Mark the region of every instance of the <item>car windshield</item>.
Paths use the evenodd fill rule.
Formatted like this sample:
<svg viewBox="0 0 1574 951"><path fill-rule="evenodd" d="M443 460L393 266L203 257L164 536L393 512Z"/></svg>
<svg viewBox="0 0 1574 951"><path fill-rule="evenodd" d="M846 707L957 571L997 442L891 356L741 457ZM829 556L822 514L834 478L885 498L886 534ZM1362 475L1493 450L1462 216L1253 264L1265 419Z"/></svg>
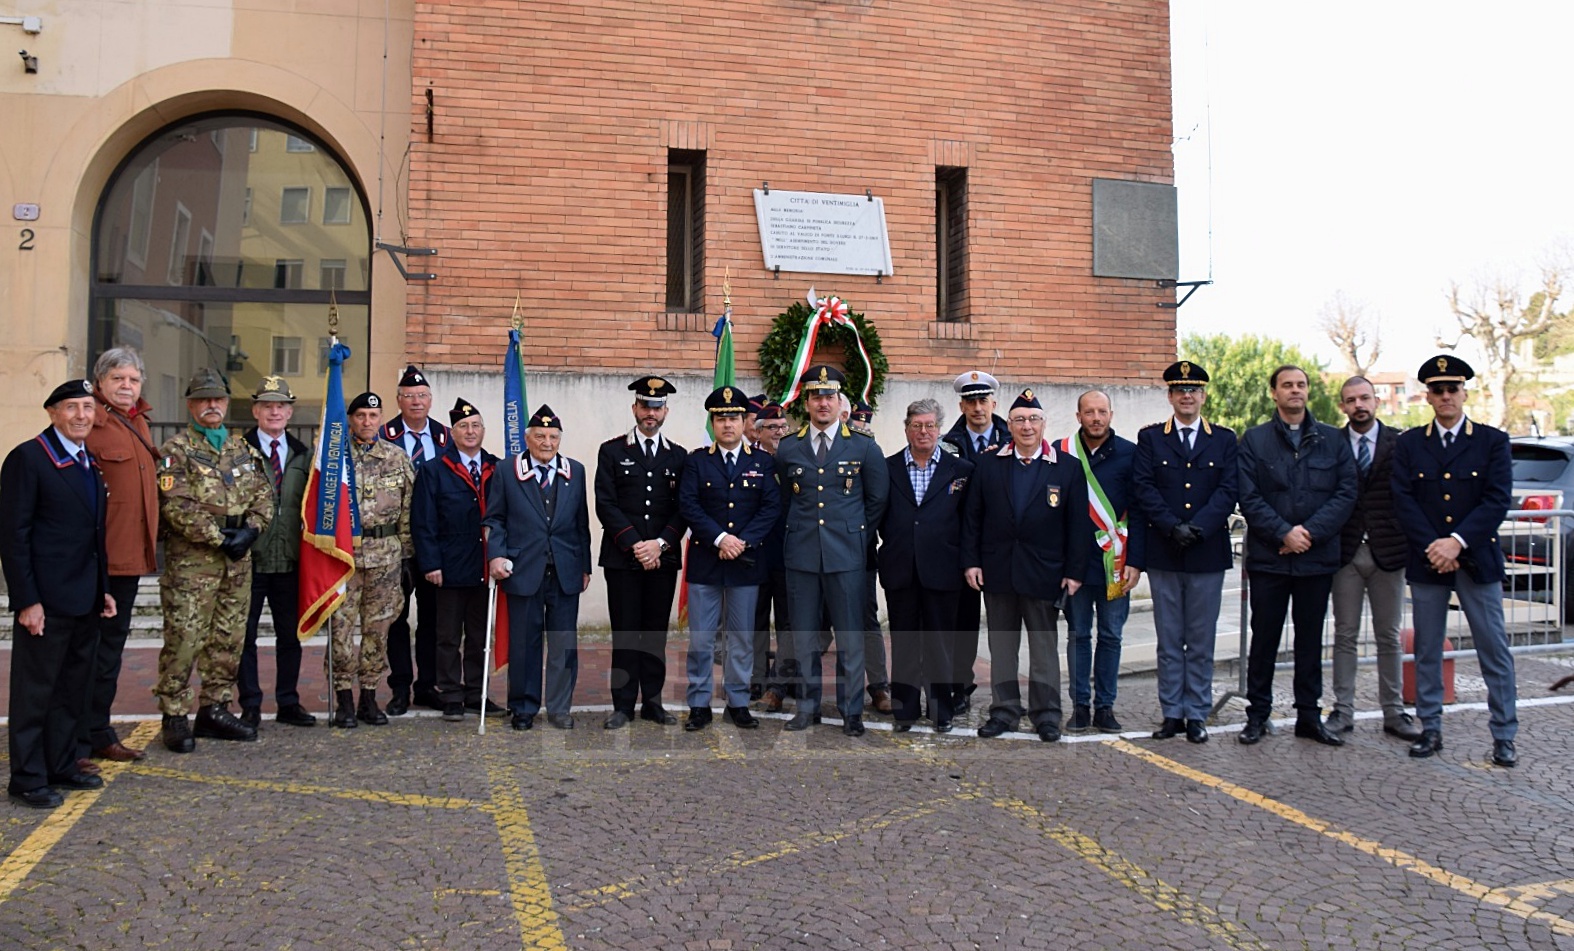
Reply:
<svg viewBox="0 0 1574 951"><path fill-rule="evenodd" d="M1563 449L1529 444L1513 444L1512 449L1512 469L1514 482L1543 483L1552 483L1560 480L1569 464L1569 456Z"/></svg>

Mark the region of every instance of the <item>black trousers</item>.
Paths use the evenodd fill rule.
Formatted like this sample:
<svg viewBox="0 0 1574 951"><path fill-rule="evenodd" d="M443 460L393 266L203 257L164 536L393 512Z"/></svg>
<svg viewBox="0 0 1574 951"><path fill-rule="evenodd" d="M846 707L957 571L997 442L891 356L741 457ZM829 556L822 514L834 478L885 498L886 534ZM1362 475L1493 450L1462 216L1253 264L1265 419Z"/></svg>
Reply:
<svg viewBox="0 0 1574 951"><path fill-rule="evenodd" d="M612 651L609 675L611 697L614 708L631 714L641 696L646 703L659 703L666 676L666 649L669 623L677 582L677 569L637 570L606 568L609 617L612 630Z"/></svg>
<svg viewBox="0 0 1574 951"><path fill-rule="evenodd" d="M46 614L42 636L34 636L18 623L14 630L9 686L9 732L10 790L21 793L47 785L54 779L76 773L77 745L89 702L89 686L93 678L100 619L97 614L75 617Z"/></svg>
<svg viewBox="0 0 1574 951"><path fill-rule="evenodd" d="M785 685L784 677L798 677L790 624L787 618L786 576L784 571L771 571L766 583L760 586L756 607L754 635L754 663L750 684L764 688L774 686L781 690ZM773 616L777 645L774 671L769 667ZM792 669L784 672L783 665L792 661Z"/></svg>
<svg viewBox="0 0 1574 951"><path fill-rule="evenodd" d="M1249 592L1251 639L1248 656L1247 715L1250 719L1266 719L1271 715L1274 672L1286 616L1290 615L1293 626L1294 673L1293 680L1294 704L1298 717L1319 716L1322 687L1322 630L1329 603L1333 574L1299 576L1259 572L1249 574Z"/></svg>
<svg viewBox="0 0 1574 951"><path fill-rule="evenodd" d="M98 618L99 637L94 659L89 699L77 742L77 758L85 758L94 750L105 748L120 740L110 720L113 704L118 692L118 680L121 670L124 647L128 638L140 576L111 576L108 580L108 592L117 604L117 615L112 618Z"/></svg>
<svg viewBox="0 0 1574 951"><path fill-rule="evenodd" d="M488 588L484 586L442 587L436 589L437 623L435 653L435 688L444 703L459 702L477 704L483 702L481 688L484 670Z"/></svg>
<svg viewBox="0 0 1574 951"><path fill-rule="evenodd" d="M952 719L952 702L959 685L954 681L956 638L952 625L956 616L959 591L941 591L914 587L886 590L886 597L891 635L891 687L894 720L910 722L918 720L922 714L920 691L927 686L932 704L931 716L937 724Z"/></svg>
<svg viewBox="0 0 1574 951"><path fill-rule="evenodd" d="M298 635L298 594L299 576L297 572L269 573L255 572L252 577L251 599L246 628L245 640L238 671L237 684L239 704L242 709L260 709L263 700L257 656L257 641L260 618L265 601L269 608L276 636L275 656L276 678L275 700L278 707L300 703L298 687L302 650Z"/></svg>
<svg viewBox="0 0 1574 951"><path fill-rule="evenodd" d="M955 698L959 700L970 696L976 688L974 668L978 655L979 634L982 618L982 593L968 586L963 588L958 594L955 628L956 636L953 652L953 679L957 685Z"/></svg>
<svg viewBox="0 0 1574 951"><path fill-rule="evenodd" d="M404 600L400 614L390 627L387 636L387 652L389 664L388 684L392 690L411 689L418 695L436 691L436 587L416 572L413 562L406 560L402 583ZM411 628L409 621L410 596L414 592L418 618L414 636L414 665L412 665Z"/></svg>

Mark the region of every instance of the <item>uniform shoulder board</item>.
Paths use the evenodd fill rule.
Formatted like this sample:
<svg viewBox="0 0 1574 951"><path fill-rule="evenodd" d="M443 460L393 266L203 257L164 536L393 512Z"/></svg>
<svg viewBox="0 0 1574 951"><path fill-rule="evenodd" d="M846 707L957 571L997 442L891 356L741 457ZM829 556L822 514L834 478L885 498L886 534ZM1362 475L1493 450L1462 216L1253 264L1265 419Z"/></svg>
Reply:
<svg viewBox="0 0 1574 951"><path fill-rule="evenodd" d="M808 433L810 427L809 424L805 423L796 434L798 438L804 438Z"/></svg>
<svg viewBox="0 0 1574 951"><path fill-rule="evenodd" d="M1164 421L1158 421L1142 426L1140 431L1144 431L1157 428L1160 428L1164 426Z"/></svg>
<svg viewBox="0 0 1574 951"><path fill-rule="evenodd" d="M941 450L951 455L956 456L960 456L960 451L958 447L952 443L941 439L939 443Z"/></svg>

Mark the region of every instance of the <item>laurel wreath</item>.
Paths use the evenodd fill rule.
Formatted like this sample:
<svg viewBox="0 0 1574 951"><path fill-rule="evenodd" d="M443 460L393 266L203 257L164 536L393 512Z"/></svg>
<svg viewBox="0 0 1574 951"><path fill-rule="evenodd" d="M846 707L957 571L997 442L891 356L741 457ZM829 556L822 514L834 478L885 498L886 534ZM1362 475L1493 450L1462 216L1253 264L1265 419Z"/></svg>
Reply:
<svg viewBox="0 0 1574 951"><path fill-rule="evenodd" d="M759 369L769 398L776 400L789 388L792 365L802 339L803 329L813 313L804 301L795 301L788 309L777 316L758 350ZM851 329L838 325L821 325L818 330L816 349L839 347L844 355L844 372L847 379L846 391L852 399L863 390L866 373L856 353L857 342ZM877 329L862 313L848 312L868 353L873 373L870 383L870 406L876 408L883 393L889 364L884 354ZM786 411L800 422L807 420L803 400L796 400Z"/></svg>

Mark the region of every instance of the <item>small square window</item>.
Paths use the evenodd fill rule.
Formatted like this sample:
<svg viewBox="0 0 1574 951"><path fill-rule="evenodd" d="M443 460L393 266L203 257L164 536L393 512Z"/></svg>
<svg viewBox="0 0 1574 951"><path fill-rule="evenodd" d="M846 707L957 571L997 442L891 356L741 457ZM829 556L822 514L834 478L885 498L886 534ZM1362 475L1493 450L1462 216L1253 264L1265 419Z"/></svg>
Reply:
<svg viewBox="0 0 1574 951"><path fill-rule="evenodd" d="M310 216L310 187L287 187L282 190L280 217L280 222L284 224L297 224L308 223Z"/></svg>
<svg viewBox="0 0 1574 951"><path fill-rule="evenodd" d="M347 271L347 264L345 259L322 259L320 263L320 290L344 290Z"/></svg>
<svg viewBox="0 0 1574 951"><path fill-rule="evenodd" d="M273 285L275 289L301 289L303 274L303 261L296 259L277 259L275 267L275 276Z"/></svg>
<svg viewBox="0 0 1574 951"><path fill-rule="evenodd" d="M287 135L286 140L286 151L293 153L310 153L316 151L316 147L311 143L303 139L293 135Z"/></svg>
<svg viewBox="0 0 1574 951"><path fill-rule="evenodd" d="M293 337L273 336L272 341L272 375L297 376L301 374L302 338Z"/></svg>
<svg viewBox="0 0 1574 951"><path fill-rule="evenodd" d="M323 224L349 224L351 220L351 190L346 187L327 187L324 191L323 214Z"/></svg>

